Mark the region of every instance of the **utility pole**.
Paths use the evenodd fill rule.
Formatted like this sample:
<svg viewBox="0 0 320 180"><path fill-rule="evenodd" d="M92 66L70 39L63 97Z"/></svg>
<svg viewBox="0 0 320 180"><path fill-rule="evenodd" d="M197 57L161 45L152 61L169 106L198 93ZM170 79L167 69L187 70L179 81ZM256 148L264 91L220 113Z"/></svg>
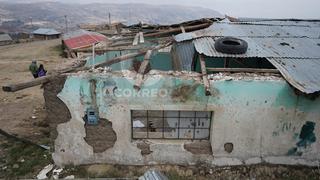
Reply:
<svg viewBox="0 0 320 180"><path fill-rule="evenodd" d="M30 19L31 27L33 30L33 20L31 16Z"/></svg>
<svg viewBox="0 0 320 180"><path fill-rule="evenodd" d="M110 11L108 15L109 19L109 25L111 28L111 15Z"/></svg>
<svg viewBox="0 0 320 180"><path fill-rule="evenodd" d="M63 16L65 17L65 22L66 34L68 31L68 26L67 15Z"/></svg>

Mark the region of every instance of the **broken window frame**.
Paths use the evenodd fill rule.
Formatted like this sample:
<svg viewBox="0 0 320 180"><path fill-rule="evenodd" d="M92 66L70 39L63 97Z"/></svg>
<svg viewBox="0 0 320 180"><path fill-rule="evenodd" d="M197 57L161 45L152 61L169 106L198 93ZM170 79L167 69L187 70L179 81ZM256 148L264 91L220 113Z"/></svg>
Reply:
<svg viewBox="0 0 320 180"><path fill-rule="evenodd" d="M176 140L210 140L211 134L211 126L213 114L213 111L197 111L171 110L131 110L131 138L135 140L143 139L147 139ZM151 118L162 118L162 126L156 128L162 130L162 137L150 137L149 133L153 131L149 131L150 127L149 126L149 119ZM174 129L178 130L177 135L178 133L178 137L176 138L169 137L165 137L165 130L168 129L173 129L175 128L166 127L164 121L165 123L165 118L177 118L178 120L178 126ZM142 118L146 119L147 126L146 127L133 127L133 120L136 118ZM181 119L183 119L184 118L193 118L194 122L193 123L195 124L191 127L181 127ZM134 129L136 128L137 129L141 128L146 128L146 137L135 137L134 134ZM206 119L209 120L208 125L209 126L205 128L197 127L196 122L198 118L202 119ZM191 130L193 131L192 135L193 134L192 138L180 137L180 129ZM208 136L204 138L196 138L196 130L208 130ZM133 111L147 111L147 115L145 116L133 116ZM149 115L149 111L157 111L162 112L162 117L150 116ZM191 117L181 117L181 112L193 112L195 116ZM165 116L164 112L170 112L170 111L174 112L178 112L178 116L177 117ZM209 116L207 117L201 117L197 116L197 112L204 112L209 114Z"/></svg>

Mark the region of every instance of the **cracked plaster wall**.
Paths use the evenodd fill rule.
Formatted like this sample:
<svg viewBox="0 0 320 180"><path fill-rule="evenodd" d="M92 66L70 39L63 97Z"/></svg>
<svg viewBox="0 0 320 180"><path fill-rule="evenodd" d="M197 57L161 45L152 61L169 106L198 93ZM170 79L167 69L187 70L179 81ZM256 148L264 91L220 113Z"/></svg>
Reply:
<svg viewBox="0 0 320 180"><path fill-rule="evenodd" d="M195 76L175 75L171 74L167 75L151 74L147 76L141 91L145 92L142 97L128 96L119 92L126 89L133 92L134 74L129 73L120 74L112 73L100 74L76 74L69 76L59 97L68 106L72 117L69 122L57 125L58 136L55 142L55 151L52 157L57 165L76 164L106 163L117 164L138 165L153 164L170 164L193 165L199 163L206 163L210 165L229 165L252 164L264 162L280 164L300 164L313 166L318 165L320 158L320 145L319 141L320 130L319 126L320 116L320 99L312 100L296 95L291 87L281 78L266 78L238 79L234 78L211 80L211 86L214 96L206 97L199 78ZM137 146L137 142L131 139L131 120L130 113L131 109L140 110L188 110L213 111L210 139L213 155L196 155L183 149L184 143L191 141L161 140L149 140L152 153L147 155L141 155L141 151ZM96 79L96 96L100 117L107 119L112 122L113 128L117 136L117 140L113 147L101 153L93 153L93 148L86 143L84 123L82 119L85 110L90 104L92 100L90 96L90 79ZM302 153L298 156L287 153L299 140L299 134L303 125L307 120L316 123L314 130L316 141L301 149ZM192 87L192 92L188 93L186 97L177 97L173 91L184 85L194 86L196 83L196 88ZM143 90L164 89L168 91L164 97L143 91ZM228 142L233 144L233 150L230 154L224 150L224 144Z"/></svg>

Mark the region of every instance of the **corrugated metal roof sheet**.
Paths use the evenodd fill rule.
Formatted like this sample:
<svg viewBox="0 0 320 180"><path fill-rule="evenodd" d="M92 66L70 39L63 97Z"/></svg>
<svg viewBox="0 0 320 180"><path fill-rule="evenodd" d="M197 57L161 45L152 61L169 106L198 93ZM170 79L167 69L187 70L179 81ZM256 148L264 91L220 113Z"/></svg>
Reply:
<svg viewBox="0 0 320 180"><path fill-rule="evenodd" d="M297 37L320 38L320 26L308 27L310 26L301 26L279 25L269 25L257 24L235 23L223 23L215 23L208 28L203 30L196 31L188 33L183 33L175 36L175 41L180 42L190 40L201 37L223 36L246 37L271 37L282 38Z"/></svg>
<svg viewBox="0 0 320 180"><path fill-rule="evenodd" d="M259 24L270 25L287 26L301 26L316 27L320 27L320 21L292 21L272 20L265 20L261 21L253 21L241 22L239 23L254 24Z"/></svg>
<svg viewBox="0 0 320 180"><path fill-rule="evenodd" d="M320 91L320 27L316 24L312 25L301 25L302 21L298 26L287 23L289 24L279 25L275 23L266 25L245 23L214 23L211 27L204 30L197 31L190 33L185 33L177 35L174 39L181 44L183 40L189 42L189 44L193 44L197 52L212 57L228 57L243 58L254 57L267 58L281 73L288 82L296 88L303 92L308 94ZM214 47L215 39L221 36L231 36L240 37L248 42L248 51L244 54L239 55L227 54L216 51ZM187 61L185 57L180 60ZM180 52L178 49L176 52Z"/></svg>
<svg viewBox="0 0 320 180"><path fill-rule="evenodd" d="M302 59L272 58L267 58L281 73L286 80L292 85L299 90L308 94L316 92L320 90L320 58L316 59Z"/></svg>
<svg viewBox="0 0 320 180"><path fill-rule="evenodd" d="M0 41L12 41L12 38L7 34L0 34Z"/></svg>
<svg viewBox="0 0 320 180"><path fill-rule="evenodd" d="M227 54L216 51L214 47L215 42L214 38L210 37L204 37L193 40L194 46L198 53L203 54L210 57L234 57L241 58L254 57L258 57L265 58L263 57L286 58L320 58L320 39L296 38L250 38L246 37L242 38L244 40L248 42L248 49L246 53L237 55L238 54Z"/></svg>
<svg viewBox="0 0 320 180"><path fill-rule="evenodd" d="M62 34L54 29L42 28L40 28L38 29L34 31L33 30L33 34L46 35L57 35Z"/></svg>
<svg viewBox="0 0 320 180"><path fill-rule="evenodd" d="M243 36L248 37L300 37L319 38L320 36L320 27L295 26L291 26L287 25L283 26L273 25L260 25L248 24L226 23L215 23L208 29L210 32L210 36L235 36L239 37Z"/></svg>
<svg viewBox="0 0 320 180"><path fill-rule="evenodd" d="M250 23L265 24L282 25L287 25L304 26L311 26L309 27L316 26L320 26L320 20L312 19L273 19L255 18L237 18L236 20L240 22L241 23Z"/></svg>
<svg viewBox="0 0 320 180"><path fill-rule="evenodd" d="M181 69L182 70L187 71L191 71L191 67L193 59L195 53L195 49L194 45L190 42L182 42L173 47L172 52L173 50L174 59L176 59L179 63L180 61Z"/></svg>
<svg viewBox="0 0 320 180"><path fill-rule="evenodd" d="M92 44L98 43L104 41L106 41L107 37L103 35L95 32L93 32L82 30L78 30L73 32L68 33L63 36L63 40L66 46L70 49L76 49L88 47L93 45Z"/></svg>

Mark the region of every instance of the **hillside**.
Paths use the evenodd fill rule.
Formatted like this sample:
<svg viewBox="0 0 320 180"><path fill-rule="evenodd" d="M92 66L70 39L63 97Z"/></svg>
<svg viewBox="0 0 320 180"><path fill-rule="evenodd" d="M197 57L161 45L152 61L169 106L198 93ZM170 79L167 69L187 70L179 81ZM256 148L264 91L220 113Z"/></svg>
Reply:
<svg viewBox="0 0 320 180"><path fill-rule="evenodd" d="M67 14L68 24L71 28L81 23L96 23L107 22L107 15L110 11L112 21L120 21L126 24L133 24L141 21L145 23L160 24L169 24L205 17L220 17L221 14L213 10L204 8L169 5L163 5L159 6L155 5L139 4L104 4L100 3L82 4L71 4L55 2L21 3L9 3L0 1L0 18L3 20L14 20L21 21L17 24L30 25L31 17L34 26L46 26L63 29L65 25L65 16Z"/></svg>

